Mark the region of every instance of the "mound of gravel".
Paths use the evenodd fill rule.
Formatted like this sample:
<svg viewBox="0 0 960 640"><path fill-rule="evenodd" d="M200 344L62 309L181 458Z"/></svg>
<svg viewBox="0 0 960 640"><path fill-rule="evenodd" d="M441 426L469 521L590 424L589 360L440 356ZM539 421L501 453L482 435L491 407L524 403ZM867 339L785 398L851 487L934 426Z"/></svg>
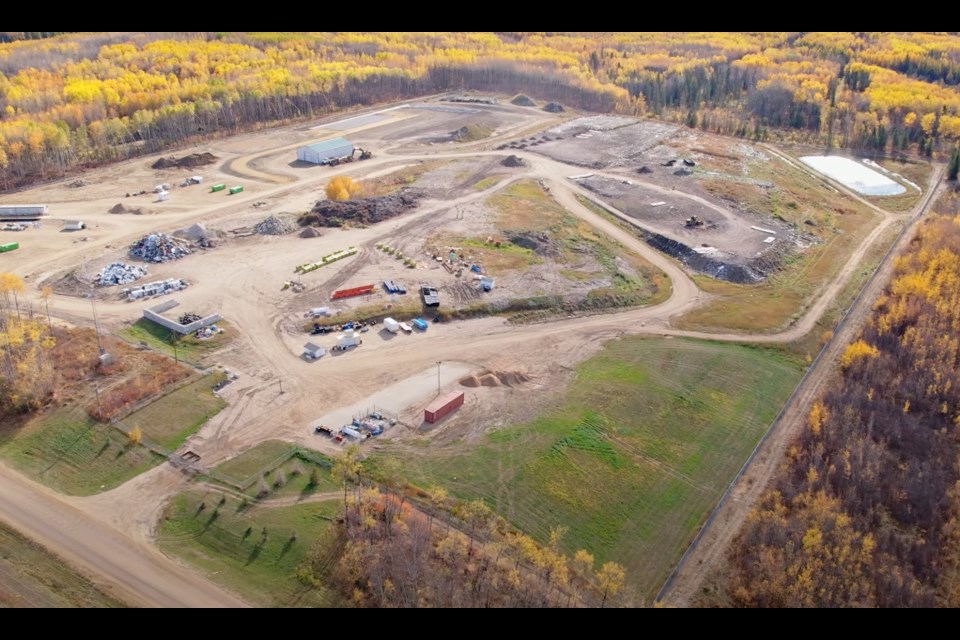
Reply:
<svg viewBox="0 0 960 640"><path fill-rule="evenodd" d="M292 232L296 230L296 226L294 222L288 218L280 218L274 215L272 215L253 226L257 233L265 235L284 235Z"/></svg>
<svg viewBox="0 0 960 640"><path fill-rule="evenodd" d="M511 155L501 161L501 165L508 167L527 167L527 162L521 158L515 155Z"/></svg>
<svg viewBox="0 0 960 640"><path fill-rule="evenodd" d="M649 174L653 172L648 166L644 165L635 171L639 174Z"/></svg>
<svg viewBox="0 0 960 640"><path fill-rule="evenodd" d="M511 100L511 103L518 106L522 106L529 107L536 106L534 100L523 94L519 94Z"/></svg>
<svg viewBox="0 0 960 640"><path fill-rule="evenodd" d="M299 237L304 238L312 238L319 237L323 234L314 227L307 227L300 232Z"/></svg>
<svg viewBox="0 0 960 640"><path fill-rule="evenodd" d="M543 110L552 113L560 113L565 111L564 107L560 104L555 102L550 102L543 107Z"/></svg>
<svg viewBox="0 0 960 640"><path fill-rule="evenodd" d="M118 203L108 210L109 213L114 214L125 214L142 215L147 212L143 208L137 207L128 207L120 203Z"/></svg>

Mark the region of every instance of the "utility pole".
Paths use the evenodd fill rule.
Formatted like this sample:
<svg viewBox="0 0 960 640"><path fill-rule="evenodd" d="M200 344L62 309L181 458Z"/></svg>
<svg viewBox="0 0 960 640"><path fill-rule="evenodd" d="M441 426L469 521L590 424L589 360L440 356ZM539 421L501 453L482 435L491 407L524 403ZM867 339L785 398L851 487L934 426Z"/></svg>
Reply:
<svg viewBox="0 0 960 640"><path fill-rule="evenodd" d="M284 393L282 385L282 378L278 378L279 386L279 390L280 394L283 394Z"/></svg>
<svg viewBox="0 0 960 640"><path fill-rule="evenodd" d="M441 388L440 369L441 361L437 361L438 384L438 395L440 392Z"/></svg>
<svg viewBox="0 0 960 640"><path fill-rule="evenodd" d="M95 308L95 299L91 291L91 304L92 308L96 334L97 338L99 355L101 356L105 353L103 348L100 334L99 329L98 321Z"/></svg>
<svg viewBox="0 0 960 640"><path fill-rule="evenodd" d="M177 336L175 332L171 331L171 340L174 352L175 359L175 363L179 365L177 346L178 341Z"/></svg>

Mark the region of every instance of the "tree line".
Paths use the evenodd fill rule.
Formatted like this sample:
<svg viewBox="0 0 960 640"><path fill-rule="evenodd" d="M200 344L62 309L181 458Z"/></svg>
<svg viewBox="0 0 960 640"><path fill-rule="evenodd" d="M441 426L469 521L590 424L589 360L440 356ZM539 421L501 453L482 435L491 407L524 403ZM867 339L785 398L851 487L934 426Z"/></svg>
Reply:
<svg viewBox="0 0 960 640"><path fill-rule="evenodd" d="M732 547L727 592L737 605L769 607L957 607L960 581L960 468L957 463L960 446L955 434L960 423L960 405L956 393L960 380L960 196L951 192L940 205L943 214L925 221L906 253L895 261L895 273L857 340L847 346L840 360L837 380L811 408L806 429L789 449L785 465L750 516Z"/></svg>
<svg viewBox="0 0 960 640"><path fill-rule="evenodd" d="M67 33L0 44L0 188L9 189L60 176L76 170L272 124L302 120L350 107L463 89L527 94L583 110L654 116L725 134L762 139L779 131L793 132L810 142L880 151L933 153L950 150L960 135L960 97L953 86L960 53L960 36L937 34L788 33L404 33L184 33Z"/></svg>

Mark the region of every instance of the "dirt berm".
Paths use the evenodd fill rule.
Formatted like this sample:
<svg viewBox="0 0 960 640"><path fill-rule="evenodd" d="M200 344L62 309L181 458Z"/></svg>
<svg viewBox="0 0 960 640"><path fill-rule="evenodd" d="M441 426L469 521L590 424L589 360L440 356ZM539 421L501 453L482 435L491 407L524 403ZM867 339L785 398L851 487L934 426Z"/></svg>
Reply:
<svg viewBox="0 0 960 640"><path fill-rule="evenodd" d="M298 221L301 226L340 227L345 225L356 226L371 224L397 216L415 207L424 194L418 190L404 189L394 194L384 196L343 201L322 200L317 202L311 211L301 216Z"/></svg>

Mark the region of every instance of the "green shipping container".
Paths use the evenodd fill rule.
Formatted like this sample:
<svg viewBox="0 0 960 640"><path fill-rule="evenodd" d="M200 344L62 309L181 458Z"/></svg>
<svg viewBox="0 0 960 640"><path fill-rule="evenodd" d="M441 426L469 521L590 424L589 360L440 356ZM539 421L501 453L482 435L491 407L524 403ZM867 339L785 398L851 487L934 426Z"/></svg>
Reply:
<svg viewBox="0 0 960 640"><path fill-rule="evenodd" d="M14 250L19 248L19 243L15 242L10 243L0 244L0 252L5 252Z"/></svg>
<svg viewBox="0 0 960 640"><path fill-rule="evenodd" d="M234 194L239 193L243 191L243 186L234 186L229 189L229 194Z"/></svg>
<svg viewBox="0 0 960 640"><path fill-rule="evenodd" d="M216 184L211 186L211 192L214 192L221 191L227 188L225 184Z"/></svg>

